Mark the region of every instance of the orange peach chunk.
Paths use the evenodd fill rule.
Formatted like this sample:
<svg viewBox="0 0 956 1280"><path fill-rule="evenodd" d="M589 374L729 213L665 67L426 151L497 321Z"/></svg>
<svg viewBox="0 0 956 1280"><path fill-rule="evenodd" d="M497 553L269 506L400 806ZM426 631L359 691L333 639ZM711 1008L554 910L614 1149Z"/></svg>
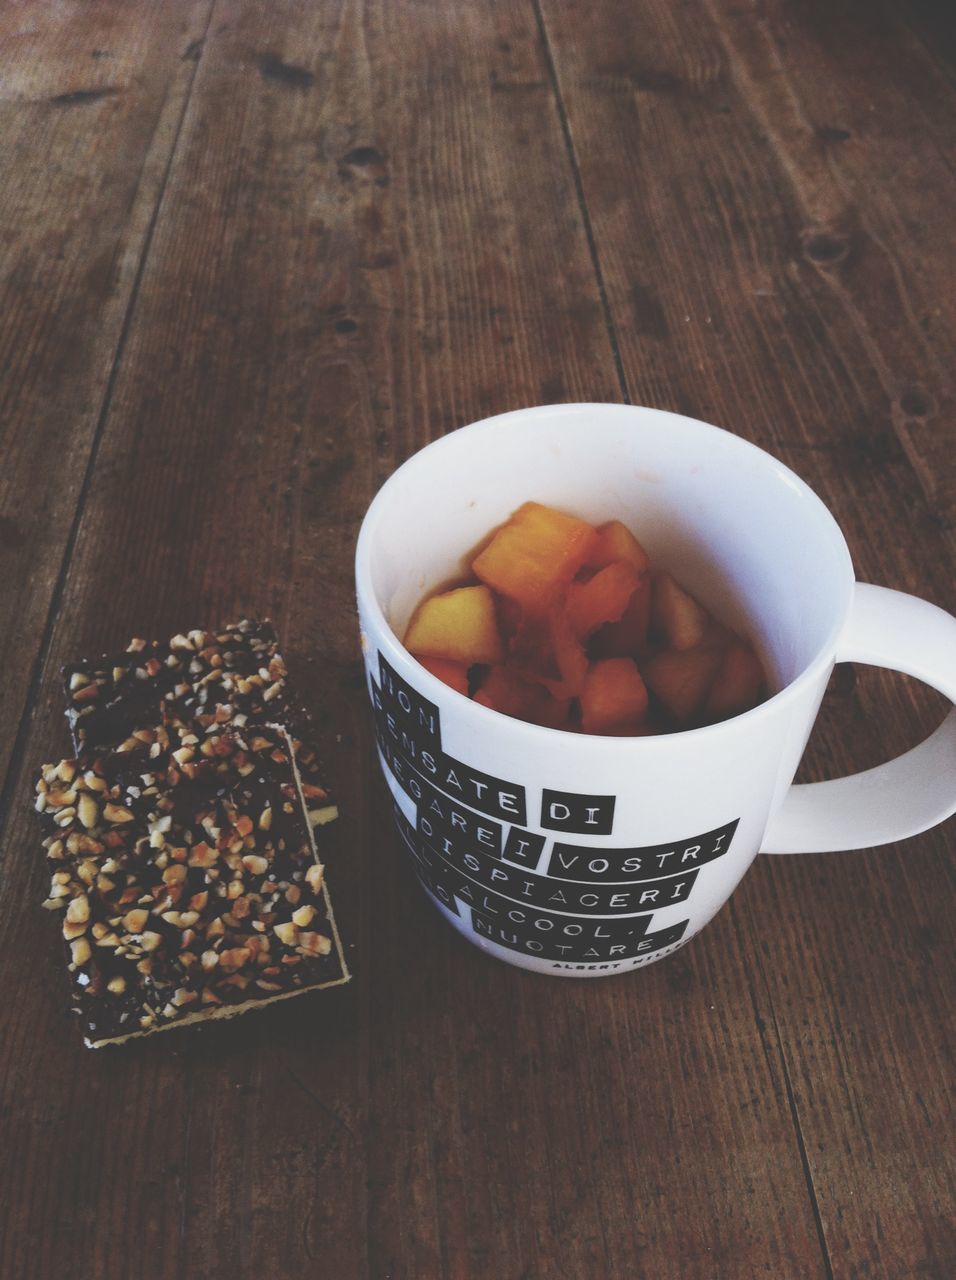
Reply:
<svg viewBox="0 0 956 1280"><path fill-rule="evenodd" d="M635 663L630 658L609 658L592 663L585 678L580 700L582 730L586 733L608 734L625 725L638 724L646 713L648 706L647 689Z"/></svg>
<svg viewBox="0 0 956 1280"><path fill-rule="evenodd" d="M693 719L700 709L719 669L723 654L722 646L710 644L683 651L669 650L658 654L643 666L644 679L649 688L678 723L684 725Z"/></svg>
<svg viewBox="0 0 956 1280"><path fill-rule="evenodd" d="M611 622L600 629L592 638L591 651L595 657L640 657L646 648L649 622L651 594L651 574L646 571L639 576L638 582L619 621Z"/></svg>
<svg viewBox="0 0 956 1280"><path fill-rule="evenodd" d="M626 526L620 520L613 520L597 528L597 539L594 548L585 562L589 567L602 568L616 561L626 561L639 573L649 569L650 561L646 551Z"/></svg>
<svg viewBox="0 0 956 1280"><path fill-rule="evenodd" d="M764 673L761 663L751 647L736 637L726 653L703 707L703 713L706 718L713 720L725 719L751 709L760 702L764 691Z"/></svg>
<svg viewBox="0 0 956 1280"><path fill-rule="evenodd" d="M587 582L572 582L568 590L567 605L568 615L575 634L580 637L588 636L604 624L618 621L624 613L630 599L640 582L640 575L629 562L621 560L612 562L597 572Z"/></svg>
<svg viewBox="0 0 956 1280"><path fill-rule="evenodd" d="M593 548L597 537L595 530L586 522L534 502L528 502L518 509L473 561L473 571L481 581L532 612L544 612L562 589L582 566Z"/></svg>
<svg viewBox="0 0 956 1280"><path fill-rule="evenodd" d="M418 659L419 663L434 676L450 687L468 697L468 666L460 662L451 661L447 659L420 655Z"/></svg>
<svg viewBox="0 0 956 1280"><path fill-rule="evenodd" d="M507 666L491 666L480 688L474 696L475 701L503 714L548 727L562 727L567 720L570 703L567 699L561 700L553 697L542 685L524 680Z"/></svg>

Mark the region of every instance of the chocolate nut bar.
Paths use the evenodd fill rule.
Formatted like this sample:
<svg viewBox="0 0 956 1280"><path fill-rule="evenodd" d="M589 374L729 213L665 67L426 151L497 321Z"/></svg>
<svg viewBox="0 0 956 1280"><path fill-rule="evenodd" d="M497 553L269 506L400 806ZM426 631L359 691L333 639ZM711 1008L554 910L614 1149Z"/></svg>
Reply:
<svg viewBox="0 0 956 1280"><path fill-rule="evenodd" d="M286 671L271 624L244 620L217 633L197 629L160 643L134 639L123 654L65 667L67 714L77 756L42 768L36 800L52 882L47 907L62 911L75 1004L92 1047L216 1017L225 1017L309 990L345 982L349 978L312 830L335 817L314 753L295 735L307 726L307 716L291 701Z"/></svg>
<svg viewBox="0 0 956 1280"><path fill-rule="evenodd" d="M43 842L52 879L46 907L62 912L62 932L68 947L75 1007L82 1017L87 1045L97 1047L208 1019L227 1017L311 990L344 983L349 977L311 828L335 815L321 789L298 776L292 739L284 727L232 728L200 736L189 721L173 717L155 729L134 730L135 748L42 767L35 803L46 834Z"/></svg>

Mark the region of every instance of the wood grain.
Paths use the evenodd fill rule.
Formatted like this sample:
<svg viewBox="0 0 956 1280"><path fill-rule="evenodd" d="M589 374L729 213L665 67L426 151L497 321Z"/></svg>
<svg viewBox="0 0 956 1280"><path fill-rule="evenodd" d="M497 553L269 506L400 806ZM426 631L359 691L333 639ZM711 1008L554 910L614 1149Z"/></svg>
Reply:
<svg viewBox="0 0 956 1280"><path fill-rule="evenodd" d="M952 333L943 215L953 196L946 147L954 91L941 20L920 7L804 6L599 2L586 16L568 0L216 2L211 7L98 4L78 40L80 6L20 4L0 18L0 48L23 77L0 110L22 179L0 190L3 260L16 312L0 311L0 403L12 404L0 488L16 599L0 602L22 625L0 694L23 720L0 831L0 964L8 989L0 1026L0 1275L39 1280L75 1271L102 1280L294 1275L426 1279L949 1276L955 1268L953 1175L942 1146L952 1054L945 1032L953 995L951 825L900 848L827 858L762 860L702 937L662 965L603 983L554 983L492 962L446 929L415 884L390 824L388 794L377 774L356 642L351 559L358 522L378 484L414 449L464 422L525 403L627 397L723 423L781 456L817 488L846 529L860 575L954 606L946 342ZM310 708L344 816L326 849L331 885L356 980L348 987L212 1028L91 1055L69 1020L56 928L37 910L43 879L27 797L36 763L66 749L55 670L68 657L245 613L273 615ZM940 703L912 681L838 670L807 762L808 777L860 768L911 744L938 716ZM69 454L69 479L43 479L57 450ZM39 537L49 569L27 584Z"/></svg>
<svg viewBox="0 0 956 1280"><path fill-rule="evenodd" d="M945 441L900 412L903 385L925 388L933 404L947 404L948 385L937 343L946 331L942 244L934 268L904 227L916 217L912 173L919 172L922 216L930 227L952 197L952 179L937 147L948 116L922 92L919 118L932 116L915 149L912 113L889 140L860 117L867 96L900 122L899 84L936 74L926 53L886 19L851 38L846 15L762 5L757 12L718 3L697 7L692 26L670 6L611 7L581 35L574 7L549 1L542 5L631 396L714 420L770 448L813 484L845 528L860 576L912 591L952 609L952 458ZM945 1275L953 1269L952 1163L935 1136L949 1117L946 1020L955 975L941 955L951 938L952 824L903 849L819 859L770 859L753 868L732 909L760 949L760 982L784 1050L784 1068L832 1274ZM941 700L911 683L866 671L851 686L836 680L808 761L807 776L834 775L866 767L911 745L939 719ZM888 182L907 145L910 181ZM918 320L939 315L940 335Z"/></svg>
<svg viewBox="0 0 956 1280"><path fill-rule="evenodd" d="M46 652L48 611L58 591L62 565L110 389L110 374L136 288L137 277L195 68L194 54L205 28L209 5L167 0L139 14L120 4L6 5L0 13L0 220L3 230L0 273L0 447L5 462L0 475L0 670L0 720L8 730L0 739L0 778L5 776L21 720L32 697L38 651Z"/></svg>
<svg viewBox="0 0 956 1280"><path fill-rule="evenodd" d="M956 326L956 305L939 283L952 268L952 197L956 135L952 117L953 77L900 23L893 6L815 4L795 11L789 5L769 4L756 16L715 0L708 5L736 82L775 151L805 224L800 237L803 257L819 271L824 289L838 304L842 328L859 343L879 387L872 408L892 424L926 494L930 511L952 532L956 515L954 472L945 426L955 409L947 338ZM880 79L879 105L873 99L874 77ZM920 130L920 146L913 147L913 126Z"/></svg>

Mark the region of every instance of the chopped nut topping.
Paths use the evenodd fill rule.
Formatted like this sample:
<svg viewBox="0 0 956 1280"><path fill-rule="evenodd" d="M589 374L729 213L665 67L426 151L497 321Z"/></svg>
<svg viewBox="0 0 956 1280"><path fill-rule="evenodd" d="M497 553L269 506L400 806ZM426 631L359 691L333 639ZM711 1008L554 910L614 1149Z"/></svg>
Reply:
<svg viewBox="0 0 956 1280"><path fill-rule="evenodd" d="M300 933L298 941L299 947L304 951L313 955L324 955L329 954L331 947L331 940L323 935L313 932Z"/></svg>
<svg viewBox="0 0 956 1280"><path fill-rule="evenodd" d="M213 866L219 857L216 849L211 847L204 841L200 841L191 848L187 861L190 866L207 867Z"/></svg>
<svg viewBox="0 0 956 1280"><path fill-rule="evenodd" d="M103 814L108 822L115 824L122 824L134 821L134 815L128 808L108 802L104 805Z"/></svg>
<svg viewBox="0 0 956 1280"><path fill-rule="evenodd" d="M123 918L122 922L125 929L132 934L141 934L148 920L149 912L146 910L137 908L129 911Z"/></svg>
<svg viewBox="0 0 956 1280"><path fill-rule="evenodd" d="M69 902L66 913L66 919L72 924L87 922L90 918L90 906L88 897L84 893L80 893Z"/></svg>
<svg viewBox="0 0 956 1280"><path fill-rule="evenodd" d="M247 947L237 947L223 950L220 954L220 967L227 972L232 972L242 968L248 961L251 955Z"/></svg>
<svg viewBox="0 0 956 1280"><path fill-rule="evenodd" d="M83 859L77 867L77 874L80 880L87 886L92 886L96 880L97 872L97 865L92 859Z"/></svg>
<svg viewBox="0 0 956 1280"><path fill-rule="evenodd" d="M335 814L324 789L315 785L313 756L300 756L304 781L295 774L292 755L300 746L279 724L290 716L285 670L269 627L247 623L214 634L195 629L164 644L135 641L124 656L67 670L69 717L78 759L42 766L36 800L52 881L46 906L64 908L63 931L70 945L74 995L96 1043L162 1028L200 1004L211 1015L225 1007L343 980L341 953L332 959L331 924L320 865L315 864L310 828ZM105 993L119 994L106 980L123 982L124 999L104 1006ZM299 798L304 792L313 807L308 817Z"/></svg>
<svg viewBox="0 0 956 1280"><path fill-rule="evenodd" d="M94 828L98 822L99 816L98 807L93 797L88 794L83 794L79 799L77 810L80 821L87 830Z"/></svg>

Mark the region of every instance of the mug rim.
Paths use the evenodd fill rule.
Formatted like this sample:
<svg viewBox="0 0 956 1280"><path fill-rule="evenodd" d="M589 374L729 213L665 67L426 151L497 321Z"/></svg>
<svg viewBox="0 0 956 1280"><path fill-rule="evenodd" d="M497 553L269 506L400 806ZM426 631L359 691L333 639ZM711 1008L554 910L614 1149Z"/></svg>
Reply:
<svg viewBox="0 0 956 1280"><path fill-rule="evenodd" d="M837 645L849 613L855 576L846 538L829 508L807 482L769 452L727 429L671 411L615 402L568 402L509 410L456 428L414 452L392 472L380 487L362 519L355 554L355 579L359 609L365 612L381 634L380 648L387 648L389 661L414 673L414 681L432 700L453 698L468 706L477 718L475 724L492 729L502 721L531 741L552 746L572 739L576 749L585 750L588 742L605 751L612 742L632 750L660 750L663 745L695 741L756 720L794 698L835 661ZM723 437L727 447L739 449L742 454L757 457L803 496L830 527L842 559L845 589L843 606L813 656L791 680L757 706L745 712L713 724L643 736L623 736L577 733L533 724L485 707L439 680L407 650L388 622L372 585L371 544L377 521L401 475L421 464L426 455L432 461L436 453L453 448L462 432L470 436L501 427L510 421L583 412L625 417L637 415L681 424ZM363 653L369 641L363 630L361 637Z"/></svg>

